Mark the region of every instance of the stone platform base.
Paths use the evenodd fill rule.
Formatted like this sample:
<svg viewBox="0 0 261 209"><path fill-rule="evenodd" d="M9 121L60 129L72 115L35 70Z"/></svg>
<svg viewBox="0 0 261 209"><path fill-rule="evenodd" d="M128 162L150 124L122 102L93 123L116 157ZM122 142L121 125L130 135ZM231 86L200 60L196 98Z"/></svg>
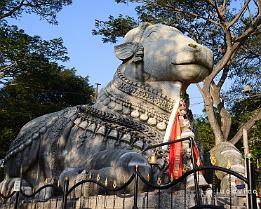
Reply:
<svg viewBox="0 0 261 209"><path fill-rule="evenodd" d="M195 204L195 194L188 192L184 196L184 191L179 191L171 193L163 192L158 193L158 192L141 193L138 197L138 209L169 209L171 208L176 209L183 209L193 207ZM106 196L98 195L99 196L82 197L78 198L68 197L67 208L70 209L133 209L134 200L133 196L131 197L119 197L115 195ZM59 198L54 198L46 201L24 200L20 200L19 207L17 208L24 209L58 209L62 208L62 200L59 196ZM233 209L245 209L244 204L246 202L243 197L239 197L233 196L232 201ZM221 205L226 208L230 208L229 203L229 197L227 196L218 195L215 199L216 205ZM207 194L201 194L202 198L202 203L207 205L213 203L213 199ZM0 204L0 209L8 209L14 208L14 204L9 202L4 203Z"/></svg>

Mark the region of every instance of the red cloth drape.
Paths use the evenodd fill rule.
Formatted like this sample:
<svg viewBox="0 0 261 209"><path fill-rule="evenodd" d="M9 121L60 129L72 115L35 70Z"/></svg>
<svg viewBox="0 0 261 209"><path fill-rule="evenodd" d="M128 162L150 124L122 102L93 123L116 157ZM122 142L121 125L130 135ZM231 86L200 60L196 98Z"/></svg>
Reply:
<svg viewBox="0 0 261 209"><path fill-rule="evenodd" d="M172 144L170 145L169 164L169 174L170 178L176 179L182 176L182 159L183 155L182 150L182 142L177 142L179 143ZM178 110L176 115L174 123L172 127L170 139L170 141L181 139L181 135L182 131L180 122L179 117L179 110ZM193 148L195 158L196 162L195 162L197 166L202 166L202 162L201 162L198 150L196 145L194 145Z"/></svg>
<svg viewBox="0 0 261 209"><path fill-rule="evenodd" d="M175 179L180 178L178 177L182 176L182 142L177 142L179 143L171 144L170 147L169 166L169 176ZM171 135L171 141L176 140L181 138L181 128L179 118L179 110L176 115L174 123L172 128Z"/></svg>

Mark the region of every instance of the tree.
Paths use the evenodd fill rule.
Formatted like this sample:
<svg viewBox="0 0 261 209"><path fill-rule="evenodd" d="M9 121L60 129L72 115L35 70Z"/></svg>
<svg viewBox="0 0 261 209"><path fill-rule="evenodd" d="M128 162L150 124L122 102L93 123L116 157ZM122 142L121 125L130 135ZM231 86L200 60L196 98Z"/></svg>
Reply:
<svg viewBox="0 0 261 209"><path fill-rule="evenodd" d="M6 83L4 87L0 89L0 140L1 144L0 153L0 159L4 157L7 150L11 142L17 135L22 126L29 121L39 116L52 112L58 111L67 107L82 104L91 104L91 95L93 95L93 89L88 82L88 78L85 78L75 75L75 70L71 69L65 69L55 63L50 63L41 57L38 57L26 63L29 69L20 75ZM36 67L34 69L30 68L34 66Z"/></svg>
<svg viewBox="0 0 261 209"><path fill-rule="evenodd" d="M248 136L249 142L249 147L253 155L254 159L259 159L259 163L261 159L261 121L253 121L249 120L253 113L257 112L261 107L261 97L260 93L255 92L251 92L246 96L247 97L237 101L231 108L232 112L232 122L233 120L231 132L236 136L236 135L238 131L235 131L242 127L242 124L246 124L244 125L247 126L251 127L249 130ZM232 137L236 140L237 140L237 137ZM251 122L252 124L249 123Z"/></svg>
<svg viewBox="0 0 261 209"><path fill-rule="evenodd" d="M48 22L53 24L57 24L56 15L63 7L72 3L72 0L14 0L1 0L0 5L0 22L3 21L7 18L19 18L24 12L27 13L34 13L38 15L42 18L47 20Z"/></svg>
<svg viewBox="0 0 261 209"><path fill-rule="evenodd" d="M24 70L28 70L27 66L29 62L35 59L35 58L42 57L47 60L55 62L60 61L64 62L68 60L67 51L65 47L63 46L63 42L61 38L53 39L49 41L43 40L38 36L30 36L25 34L23 30L19 29L15 26L9 26L6 24L2 24L0 27L0 84L3 84L9 80L21 74Z"/></svg>
<svg viewBox="0 0 261 209"><path fill-rule="evenodd" d="M95 27L92 34L104 36L103 42L115 42L120 35L123 36L133 25L137 25L138 21L148 21L154 23L162 23L176 27L186 34L193 38L198 42L207 46L213 51L215 64L212 73L201 83L197 85L202 95L208 120L214 135L216 144L230 139L234 144L238 142L242 135L242 127L251 128L246 124L250 124L261 119L261 112L260 108L253 112L247 121L239 128L238 132L233 137L229 134L231 129L232 121L232 117L229 104L233 103L230 99L231 93L242 91L242 85L249 83L256 84L260 82L260 64L261 58L260 54L261 48L260 42L261 6L261 0L247 0L240 2L233 0L201 0L197 1L181 0L128 0L116 0L116 3L135 3L138 19L136 20L128 16L121 15L117 18L110 16L109 21L104 21L96 20ZM228 79L231 84L231 89L238 87L231 92L229 97L225 97L225 92L221 90ZM260 92L260 84L256 91ZM217 108L218 115L214 113ZM244 79L238 79L243 75ZM119 31L123 32L119 35Z"/></svg>
<svg viewBox="0 0 261 209"><path fill-rule="evenodd" d="M200 142L203 146L204 152L207 152L212 148L215 141L214 135L210 125L206 117L201 116L194 119L194 124L196 131L196 139L199 139Z"/></svg>
<svg viewBox="0 0 261 209"><path fill-rule="evenodd" d="M52 112L58 111L66 107L82 104L90 104L94 91L87 78L75 75L75 69L68 69L56 63L59 61L64 61L68 60L67 51L61 39L55 39L48 41L43 40L37 36L30 36L26 34L21 30L14 26L9 26L5 25L0 32L0 57L2 61L2 66L7 65L10 63L15 63L12 67L8 67L3 70L0 79L1 86L0 91L0 140L1 144L0 151L0 159L3 158L11 142L16 136L23 125L34 118Z"/></svg>
<svg viewBox="0 0 261 209"><path fill-rule="evenodd" d="M56 17L57 13L64 7L62 6L66 6L72 3L72 0L54 0L56 1L50 0L15 0L17 1L9 0L1 0L0 5L0 22L1 32L7 28L3 28L3 25L6 26L7 18L12 18L17 19L22 16L23 13L34 13L38 15L52 24L56 24L58 23ZM16 62L15 61L7 62L6 61L2 59L2 52L0 49L0 78L3 77L4 71L11 69L15 66L16 66ZM57 41L61 41L61 39L56 39Z"/></svg>
<svg viewBox="0 0 261 209"><path fill-rule="evenodd" d="M68 60L67 51L63 44L63 40L58 38L47 41L42 39L38 36L31 36L15 26L8 25L7 18L18 18L24 13L35 13L52 24L57 24L56 15L64 6L68 5L73 1L69 0L18 0L14 1L10 0L2 0L0 3L0 145L0 159L4 156L11 142L16 136L23 125L27 122L34 118L47 113L57 111L69 106L81 104L90 104L92 95L94 91L87 78L75 75L75 69L67 69L56 62L64 62ZM4 173L0 172L0 180Z"/></svg>

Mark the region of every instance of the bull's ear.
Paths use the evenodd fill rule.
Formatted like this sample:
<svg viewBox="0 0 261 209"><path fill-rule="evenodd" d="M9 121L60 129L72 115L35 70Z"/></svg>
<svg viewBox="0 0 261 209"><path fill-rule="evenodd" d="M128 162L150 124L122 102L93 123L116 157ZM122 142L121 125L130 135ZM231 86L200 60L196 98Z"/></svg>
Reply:
<svg viewBox="0 0 261 209"><path fill-rule="evenodd" d="M114 47L115 54L117 58L123 61L130 59L135 53L135 44L131 42L128 42L121 44Z"/></svg>

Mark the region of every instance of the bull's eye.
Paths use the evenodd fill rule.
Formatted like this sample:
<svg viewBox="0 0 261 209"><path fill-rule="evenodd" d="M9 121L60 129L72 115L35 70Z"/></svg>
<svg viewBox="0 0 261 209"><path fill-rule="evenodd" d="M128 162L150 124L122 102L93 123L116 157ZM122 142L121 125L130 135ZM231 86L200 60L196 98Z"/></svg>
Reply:
<svg viewBox="0 0 261 209"><path fill-rule="evenodd" d="M197 48L197 45L195 44L189 43L188 46L193 48Z"/></svg>
<svg viewBox="0 0 261 209"><path fill-rule="evenodd" d="M153 39L157 39L158 38L157 31L150 31L146 37L152 38Z"/></svg>
<svg viewBox="0 0 261 209"><path fill-rule="evenodd" d="M155 31L151 31L147 36L148 37Z"/></svg>

